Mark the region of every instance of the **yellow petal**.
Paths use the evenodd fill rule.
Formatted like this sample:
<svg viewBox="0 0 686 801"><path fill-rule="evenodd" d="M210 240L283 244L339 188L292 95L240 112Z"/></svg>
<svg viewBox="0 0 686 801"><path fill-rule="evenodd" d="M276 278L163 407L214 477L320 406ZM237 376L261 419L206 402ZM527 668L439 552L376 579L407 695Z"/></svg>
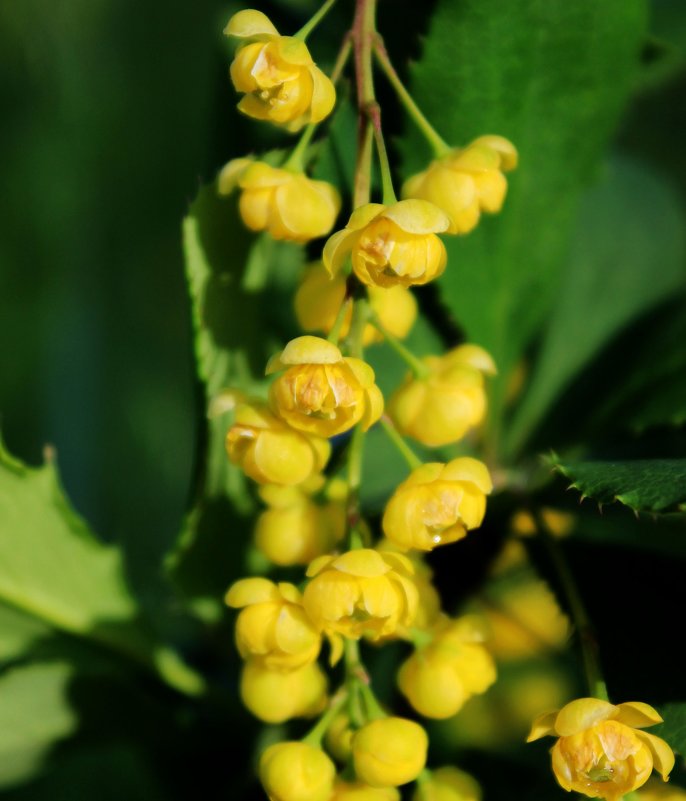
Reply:
<svg viewBox="0 0 686 801"><path fill-rule="evenodd" d="M287 582L279 582L277 586L280 594L284 600L294 604L301 604L301 593L295 585Z"/></svg>
<svg viewBox="0 0 686 801"><path fill-rule="evenodd" d="M597 723L614 717L616 710L615 706L606 701L593 698L583 698L572 701L561 709L555 722L555 731L560 736L570 736L586 730Z"/></svg>
<svg viewBox="0 0 686 801"><path fill-rule="evenodd" d="M467 481L473 483L482 492L486 494L490 493L493 487L491 477L487 467L484 463L476 459L469 457L461 457L450 462L445 466L440 476L441 480L460 481Z"/></svg>
<svg viewBox="0 0 686 801"><path fill-rule="evenodd" d="M429 483L438 479L445 467L442 463L437 462L433 463L426 463L415 469L406 480L400 484L397 490Z"/></svg>
<svg viewBox="0 0 686 801"><path fill-rule="evenodd" d="M652 706L642 702L626 702L621 704L617 705L618 712L615 717L617 721L634 728L642 728L654 725L663 722L663 718L659 714Z"/></svg>
<svg viewBox="0 0 686 801"><path fill-rule="evenodd" d="M332 563L335 558L329 555L323 555L313 560L309 565L305 575L308 577L312 577L318 574Z"/></svg>
<svg viewBox="0 0 686 801"><path fill-rule="evenodd" d="M493 170L479 174L475 176L475 183L481 208L488 213L498 213L502 207L507 190L507 182L501 171Z"/></svg>
<svg viewBox="0 0 686 801"><path fill-rule="evenodd" d="M281 59L289 65L306 66L312 64L312 58L308 48L304 41L295 37L281 36L275 41L276 50Z"/></svg>
<svg viewBox="0 0 686 801"><path fill-rule="evenodd" d="M312 626L303 608L289 605L282 609L277 619L274 633L277 646L283 651L289 654L297 654L311 650L318 650L319 636Z"/></svg>
<svg viewBox="0 0 686 801"><path fill-rule="evenodd" d="M471 144L473 145L489 147L499 155L500 159L500 169L506 172L515 169L518 163L518 152L514 145L504 137L496 135L484 135L474 140Z"/></svg>
<svg viewBox="0 0 686 801"><path fill-rule="evenodd" d="M309 335L304 335L291 340L285 347L280 356L280 361L285 365L314 364L334 364L340 362L343 358L341 352L337 346L322 338Z"/></svg>
<svg viewBox="0 0 686 801"><path fill-rule="evenodd" d="M425 200L417 199L405 199L390 206L384 211L382 216L389 219L406 232L416 234L440 233L446 231L450 225L450 221L447 215L437 206Z"/></svg>
<svg viewBox="0 0 686 801"><path fill-rule="evenodd" d="M491 355L483 348L477 345L468 343L457 347L444 356L446 361L467 365L487 375L497 375L497 369L494 361Z"/></svg>
<svg viewBox="0 0 686 801"><path fill-rule="evenodd" d="M278 36L278 32L267 16L260 11L253 9L244 9L233 15L226 26L223 32L226 36L231 36L242 39L251 38L257 38L266 39Z"/></svg>
<svg viewBox="0 0 686 801"><path fill-rule="evenodd" d="M331 235L325 244L322 255L322 261L327 272L332 276L336 276L342 268L355 242L359 235L357 232L344 229Z"/></svg>
<svg viewBox="0 0 686 801"><path fill-rule="evenodd" d="M555 721L559 712L556 710L551 712L547 712L540 715L534 720L529 734L527 738L527 742L531 742L539 739L545 735L555 735Z"/></svg>
<svg viewBox="0 0 686 801"><path fill-rule="evenodd" d="M313 83L312 97L310 110L311 122L315 123L320 121L329 115L333 109L336 99L336 93L335 88L331 80L315 65L310 65L309 70Z"/></svg>
<svg viewBox="0 0 686 801"><path fill-rule="evenodd" d="M360 359L353 357L346 357L345 361L348 365L363 388L369 388L374 384L375 378L375 374L373 368L367 363Z"/></svg>
<svg viewBox="0 0 686 801"><path fill-rule="evenodd" d="M243 173L240 178L239 184L243 189L250 188L270 188L288 183L294 181L294 174L282 169L276 168L264 162L256 161L251 164Z"/></svg>
<svg viewBox="0 0 686 801"><path fill-rule="evenodd" d="M378 618L387 618L397 612L398 606L398 594L393 585L385 576L375 576L365 580L362 585L362 598L365 609L371 617Z"/></svg>
<svg viewBox="0 0 686 801"><path fill-rule="evenodd" d="M279 592L276 585L271 581L265 578L256 577L239 580L232 585L227 592L225 598L227 605L235 608L239 608L258 603L277 601L279 600Z"/></svg>
<svg viewBox="0 0 686 801"><path fill-rule="evenodd" d="M273 194L273 188L256 189L244 190L241 194L239 200L239 210L243 222L251 231L261 231L267 228L270 220Z"/></svg>
<svg viewBox="0 0 686 801"><path fill-rule="evenodd" d="M382 556L376 551L372 549L357 549L348 552L334 559L332 563L333 567L342 572L356 576L365 577L374 577L384 575L392 569L387 565Z"/></svg>
<svg viewBox="0 0 686 801"><path fill-rule="evenodd" d="M384 407L384 397L379 387L375 384L365 390L365 411L360 421L363 431L366 431L379 420L383 413Z"/></svg>
<svg viewBox="0 0 686 801"><path fill-rule="evenodd" d="M221 170L218 176L217 183L219 195L229 195L238 184L240 178L243 173L252 163L252 158L241 158L233 159L226 164Z"/></svg>
<svg viewBox="0 0 686 801"><path fill-rule="evenodd" d="M644 731L636 731L636 736L643 741L650 751L653 757L654 768L660 773L663 781L667 781L669 775L675 764L675 758L674 753L670 747L663 739Z"/></svg>
<svg viewBox="0 0 686 801"><path fill-rule="evenodd" d="M314 465L314 455L307 439L294 431L283 431L277 432L265 431L260 434L255 444L254 460L259 470L265 477L267 483L273 483L291 485L298 484L304 480L312 473Z"/></svg>
<svg viewBox="0 0 686 801"><path fill-rule="evenodd" d="M340 660L344 652L344 640L338 633L327 634L330 647L329 665L333 668Z"/></svg>
<svg viewBox="0 0 686 801"><path fill-rule="evenodd" d="M279 220L292 237L301 242L328 234L333 226L340 204L337 193L328 183L316 181L311 181L303 176L279 188L274 195L275 206Z"/></svg>
<svg viewBox="0 0 686 801"><path fill-rule="evenodd" d="M351 215L346 226L347 230L358 230L367 226L371 221L382 213L386 208L383 204L373 203L368 203L356 208Z"/></svg>
<svg viewBox="0 0 686 801"><path fill-rule="evenodd" d="M414 565L410 559L403 554L386 551L383 555L383 559L396 571L401 574L415 575L415 570Z"/></svg>
<svg viewBox="0 0 686 801"><path fill-rule="evenodd" d="M489 147L472 144L460 151L457 151L450 161L450 166L454 169L464 170L478 173L487 170L498 170L500 163L500 156L496 151Z"/></svg>

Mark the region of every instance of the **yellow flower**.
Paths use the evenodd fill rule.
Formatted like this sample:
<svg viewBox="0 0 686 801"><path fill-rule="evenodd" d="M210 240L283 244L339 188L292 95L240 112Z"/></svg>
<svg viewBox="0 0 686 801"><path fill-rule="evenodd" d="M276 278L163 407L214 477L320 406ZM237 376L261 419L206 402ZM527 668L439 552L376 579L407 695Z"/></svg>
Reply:
<svg viewBox="0 0 686 801"><path fill-rule="evenodd" d="M321 503L316 502L301 484L297 487L286 487L274 485L266 485L260 488L259 494L269 507L258 516L255 529L255 539L257 547L272 562L281 566L287 566L307 564L315 558L330 551L345 533L345 509L343 499L330 496Z"/></svg>
<svg viewBox="0 0 686 801"><path fill-rule="evenodd" d="M242 190L239 202L239 209L244 224L253 231L267 231L273 239L305 242L328 234L333 226L341 204L339 192L329 183L311 179L302 173L273 167L264 162L241 158L230 161L221 171L218 181L220 194L230 194L237 185Z"/></svg>
<svg viewBox="0 0 686 801"><path fill-rule="evenodd" d="M438 463L427 463L414 470L406 480L396 489L385 510L382 522L383 530L387 538L404 551L411 548L428 551L438 546L454 542L464 537L467 531L478 527L483 520L486 506L486 495L492 491L492 483L486 465L470 457L461 457L446 464Z"/></svg>
<svg viewBox="0 0 686 801"><path fill-rule="evenodd" d="M472 776L452 766L446 766L431 771L429 778L418 786L411 801L480 801L482 796L480 786Z"/></svg>
<svg viewBox="0 0 686 801"><path fill-rule="evenodd" d="M346 276L341 272L331 277L320 261L310 265L305 272L295 296L295 310L299 325L306 331L321 331L327 334L331 331L346 296ZM383 326L395 337L403 339L408 335L414 324L417 316L417 303L410 289L398 285L387 289L369 286L368 290L369 304ZM363 332L363 342L365 346L381 341L383 337L373 325L367 323ZM352 316L351 304L340 331L340 336L344 337L349 333Z"/></svg>
<svg viewBox="0 0 686 801"><path fill-rule="evenodd" d="M528 740L530 742L546 735L554 735L559 737L552 750L552 768L558 782L567 792L573 790L593 798L603 798L616 801L626 794L642 786L655 768L666 782L674 763L674 753L665 741L640 729L662 722L662 718L653 707L641 702L630 702L616 705L594 698L582 698L569 703L560 710L542 715L534 721Z"/></svg>
<svg viewBox="0 0 686 801"><path fill-rule="evenodd" d="M445 156L432 162L426 170L408 179L402 189L402 197L423 199L435 204L448 215L450 222L447 232L453 234L465 234L477 225L482 211L492 213L498 212L502 207L507 189L507 182L503 173L516 168L518 158L517 151L507 139L499 136L483 136L476 139L464 148L453 150Z"/></svg>
<svg viewBox="0 0 686 801"><path fill-rule="evenodd" d="M356 782L352 783L340 781L336 785L334 789L334 794L329 801L400 801L400 794L398 790L392 787L373 787L360 782Z"/></svg>
<svg viewBox="0 0 686 801"><path fill-rule="evenodd" d="M325 737L325 744L328 751L339 762L344 763L348 761L352 751L352 740L354 733L349 716L344 712L337 715L327 729Z"/></svg>
<svg viewBox="0 0 686 801"><path fill-rule="evenodd" d="M323 437L331 437L344 432L360 423L365 431L382 415L384 398L375 382L374 372L368 364L357 358L343 357L338 347L324 339L311 336L302 336L290 341L284 350L271 359L267 368L267 373L285 369L284 373L277 377L270 389L270 401L275 412L294 428Z"/></svg>
<svg viewBox="0 0 686 801"><path fill-rule="evenodd" d="M333 275L339 274L350 254L354 273L364 285L388 288L396 285L407 286L424 284L439 276L445 269L447 258L445 247L436 234L447 230L449 223L447 216L436 206L423 200L404 200L388 206L372 203L362 206L354 211L346 227L331 236L324 247L323 260L326 269Z"/></svg>
<svg viewBox="0 0 686 801"><path fill-rule="evenodd" d="M270 670L290 671L317 660L321 645L321 637L312 625L302 605L300 593L294 585L287 583L276 584L265 578L255 577L240 580L234 583L226 594L226 602L230 607L242 609L236 623L236 640L239 652L243 658L259 659Z"/></svg>
<svg viewBox="0 0 686 801"><path fill-rule="evenodd" d="M322 470L325 466L330 454L330 446L326 439L317 436L307 435L294 429L272 414L264 403L241 404L236 410L234 423L227 433L226 446L230 460L241 467L248 476L259 483L290 485L299 484Z"/></svg>
<svg viewBox="0 0 686 801"><path fill-rule="evenodd" d="M491 656L482 644L481 632L472 618L467 617L451 622L439 631L432 642L416 651L401 667L398 676L398 685L413 707L425 717L440 719L451 717L457 713L469 697L485 692L496 680L496 668Z"/></svg>
<svg viewBox="0 0 686 801"><path fill-rule="evenodd" d="M338 556L323 556L313 562L308 569L307 576L311 579L304 590L303 601L305 609L316 628L331 634L339 633L350 638L358 638L364 634L374 639L393 634L399 626L410 626L416 613L418 598L417 590L411 579L412 567L410 561L399 554L381 553L371 549L357 549Z"/></svg>
<svg viewBox="0 0 686 801"><path fill-rule="evenodd" d="M329 801L333 790L336 771L333 763L321 749L303 742L290 741L277 743L267 748L260 757L259 770L260 780L271 801Z"/></svg>
<svg viewBox="0 0 686 801"><path fill-rule="evenodd" d="M311 663L290 672L271 671L260 661L248 660L243 667L240 683L240 693L243 703L251 713L264 722L272 724L282 723L295 717L310 717L320 714L326 706L326 697L327 681L325 675L317 663Z"/></svg>
<svg viewBox="0 0 686 801"><path fill-rule="evenodd" d="M427 446L436 447L459 441L472 428L480 424L485 416L486 406L484 374L493 375L496 371L494 362L488 353L478 346L466 344L458 347L442 356L427 356L422 359L429 371L426 377L415 377L410 373L389 400L388 411L400 431Z"/></svg>
<svg viewBox="0 0 686 801"><path fill-rule="evenodd" d="M428 746L428 740L425 730L418 724L413 721L398 717L388 717L371 721L358 730L354 736L352 745L354 766L357 777L367 784L376 787L396 787L415 780L425 766Z"/></svg>
<svg viewBox="0 0 686 801"><path fill-rule="evenodd" d="M314 63L305 43L298 38L281 36L271 22L262 12L249 9L238 12L230 20L223 33L240 41L230 72L235 89L245 94L237 106L239 110L249 116L283 126L290 131L297 131L307 124L318 122L328 116L334 107L336 95L332 82Z"/></svg>

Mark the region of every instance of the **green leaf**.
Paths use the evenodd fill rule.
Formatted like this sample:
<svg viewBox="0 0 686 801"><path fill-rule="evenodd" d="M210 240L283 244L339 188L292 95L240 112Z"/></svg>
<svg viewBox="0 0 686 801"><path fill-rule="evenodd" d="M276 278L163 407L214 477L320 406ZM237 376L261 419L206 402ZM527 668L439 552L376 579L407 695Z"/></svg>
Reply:
<svg viewBox="0 0 686 801"><path fill-rule="evenodd" d="M68 701L67 690L74 669L66 663L23 665L9 670L0 676L0 785L7 786L24 780L37 771L47 753L55 742L72 734L77 729L77 718Z"/></svg>
<svg viewBox="0 0 686 801"><path fill-rule="evenodd" d="M491 351L500 369L492 400L492 434L495 438L508 380L524 349L543 322L554 298L558 272L565 260L581 189L588 181L619 116L631 86L646 21L644 0L576 0L517 0L504 4L499 0L441 0L434 13L421 60L412 71L411 92L445 140L456 147L481 134L499 133L510 139L520 151L520 166L509 178L510 190L503 212L494 219L483 219L476 230L464 238L446 238L450 263L439 284L445 299L471 338ZM414 131L402 142L405 175L423 169L430 156Z"/></svg>
<svg viewBox="0 0 686 801"><path fill-rule="evenodd" d="M686 755L686 704L677 702L665 704L658 707L658 711L665 721L658 726L652 727L649 732L666 740L670 747L682 755Z"/></svg>
<svg viewBox="0 0 686 801"><path fill-rule="evenodd" d="M592 498L601 504L618 501L638 512L665 512L678 508L686 508L686 459L661 459L618 462L588 462L566 463L554 460L554 467L571 481L571 486L581 492L582 496Z"/></svg>
<svg viewBox="0 0 686 801"><path fill-rule="evenodd" d="M255 505L243 472L229 463L224 444L231 417L231 407L214 403L228 388L249 395L263 395L265 390L263 377L265 364L281 338L274 324L279 324L284 302L269 301L269 294L256 294L245 279L255 238L245 229L238 215L236 198L221 198L213 185L201 189L183 223L183 240L194 330L194 345L197 371L204 388L205 403L211 417L202 425L207 427L207 441L200 457L197 499L166 566L176 583L195 604L195 612L210 619L219 614L221 595L241 566L241 555L250 536L250 521ZM285 243L270 243L270 262L267 289L279 297L292 286L303 259L303 247Z"/></svg>
<svg viewBox="0 0 686 801"><path fill-rule="evenodd" d="M619 330L684 284L686 258L686 233L683 226L684 209L679 197L669 184L643 167L626 160L618 160L609 167L604 180L585 195L573 244L570 262L563 278L546 335L527 392L507 431L507 452L516 452L546 411L565 390L576 375ZM656 353L647 355L645 370L653 370Z"/></svg>
<svg viewBox="0 0 686 801"><path fill-rule="evenodd" d="M0 604L0 665L21 657L31 649L32 645L51 633L51 628L39 619L4 604Z"/></svg>
<svg viewBox="0 0 686 801"><path fill-rule="evenodd" d="M171 685L191 694L202 691L203 682L169 649L156 643L145 624L140 619L140 611L126 584L120 550L97 540L70 506L60 487L53 455L49 453L45 464L39 468L31 468L12 458L0 443L0 607L6 620L15 612L13 628L4 635L8 656L16 657L46 628L56 629L103 645L158 673ZM35 626L24 618L34 618Z"/></svg>

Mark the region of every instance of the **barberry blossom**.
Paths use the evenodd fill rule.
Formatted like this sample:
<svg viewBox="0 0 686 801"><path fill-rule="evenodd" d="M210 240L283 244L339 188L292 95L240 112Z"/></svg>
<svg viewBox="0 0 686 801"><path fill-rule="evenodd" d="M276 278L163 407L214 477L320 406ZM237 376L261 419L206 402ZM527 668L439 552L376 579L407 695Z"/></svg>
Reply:
<svg viewBox="0 0 686 801"><path fill-rule="evenodd" d="M560 710L542 715L534 721L528 740L530 742L549 734L559 737L552 750L552 768L558 783L567 791L575 791L590 797L617 801L627 794L642 786L655 768L665 782L675 763L674 753L664 739L640 730L662 722L662 718L654 708L642 702L630 702L617 705L595 698L582 698L570 702Z"/></svg>
<svg viewBox="0 0 686 801"><path fill-rule="evenodd" d="M303 243L328 234L332 229L341 205L340 195L334 186L324 181L313 180L301 172L274 167L264 162L243 158L231 160L222 170L218 179L219 194L228 195L237 187L241 190L239 201L239 211L244 224L252 231L267 231L273 239L299 242Z"/></svg>
<svg viewBox="0 0 686 801"><path fill-rule="evenodd" d="M354 211L344 229L333 234L326 243L323 253L323 262L330 274L335 275L343 269L350 255L355 276L365 285L382 287L422 285L443 274L447 261L446 249L437 234L447 231L450 223L447 215L435 205L424 200L403 200L387 206L376 203L365 204Z"/></svg>
<svg viewBox="0 0 686 801"><path fill-rule="evenodd" d="M407 479L398 486L387 505L382 520L383 533L389 540L403 550L414 549L428 551L440 545L452 543L466 536L467 531L478 527L483 519L486 507L486 496L492 491L492 482L487 468L482 462L470 457L461 457L446 464L438 463L427 463L414 470Z"/></svg>
<svg viewBox="0 0 686 801"><path fill-rule="evenodd" d="M254 9L238 11L231 19L223 32L240 42L230 69L231 78L236 90L244 94L238 105L239 110L250 117L271 122L294 132L307 124L319 122L330 114L335 104L336 92L332 82L314 63L305 42L295 37L281 36L266 15Z"/></svg>
<svg viewBox="0 0 686 801"><path fill-rule="evenodd" d="M465 147L452 150L446 155L432 162L426 170L408 179L402 187L402 197L422 199L435 204L447 214L450 221L446 232L452 234L466 234L478 224L482 212L497 213L502 207L507 189L507 181L503 173L514 169L517 165L518 155L514 145L502 136L488 135L477 138Z"/></svg>
<svg viewBox="0 0 686 801"><path fill-rule="evenodd" d="M383 397L375 381L374 371L365 361L351 357L343 357L338 347L324 339L312 336L302 336L290 341L284 350L271 359L267 368L267 373L284 370L276 379L269 390L272 409L293 428L322 437L331 437L348 430L359 423L366 431L383 413Z"/></svg>

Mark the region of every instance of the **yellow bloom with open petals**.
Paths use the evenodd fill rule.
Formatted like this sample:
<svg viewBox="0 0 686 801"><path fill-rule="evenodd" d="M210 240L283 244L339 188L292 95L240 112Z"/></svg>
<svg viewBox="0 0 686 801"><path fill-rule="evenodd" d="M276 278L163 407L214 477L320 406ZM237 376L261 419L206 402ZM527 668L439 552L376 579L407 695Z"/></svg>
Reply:
<svg viewBox="0 0 686 801"><path fill-rule="evenodd" d="M320 331L327 334L331 331L346 297L346 276L341 272L331 277L321 262L315 262L308 267L304 274L295 296L295 310L299 325L306 331ZM418 311L416 299L410 290L399 285L386 289L369 286L368 293L370 307L386 330L399 339L404 339L408 335L416 320ZM363 342L365 346L382 341L383 337L372 324L366 324L363 333ZM349 333L353 310L351 304L340 330L340 335L343 339Z"/></svg>
<svg viewBox="0 0 686 801"><path fill-rule="evenodd" d="M401 626L410 626L416 614L418 601L417 589L411 579L413 570L410 561L400 554L382 553L372 549L357 549L338 556L323 556L313 562L306 573L310 579L304 591L303 602L306 612L317 629L330 634L339 633L350 638L358 638L365 635L373 639L391 635Z"/></svg>
<svg viewBox="0 0 686 801"><path fill-rule="evenodd" d="M331 231L340 208L340 196L335 187L327 182L310 179L303 173L273 167L264 162L241 158L230 161L222 170L218 180L220 194L230 194L236 186L241 189L239 209L244 224L253 231L267 231L273 239L300 242L306 242L326 235Z"/></svg>
<svg viewBox="0 0 686 801"><path fill-rule="evenodd" d="M262 484L296 485L321 472L328 460L331 449L326 439L296 430L270 412L266 404L257 402L237 406L234 423L227 433L226 447L229 458L234 464L238 464L249 477Z"/></svg>
<svg viewBox="0 0 686 801"><path fill-rule="evenodd" d="M436 205L422 200L403 200L388 206L374 203L366 204L355 210L345 228L331 236L324 247L323 260L326 269L333 275L340 273L349 255L352 260L352 268L359 280L366 285L384 287L422 285L441 275L447 263L446 249L437 234L446 231L449 226L449 219Z"/></svg>
<svg viewBox="0 0 686 801"><path fill-rule="evenodd" d="M674 755L668 744L660 738L640 730L663 721L654 708L642 702L630 702L617 705L596 698L582 698L570 702L560 710L542 715L534 721L528 740L530 742L546 735L555 735L559 737L552 750L552 768L558 782L567 792L573 790L593 798L602 798L615 801L646 783L654 767L665 782L674 765Z"/></svg>
<svg viewBox="0 0 686 801"><path fill-rule="evenodd" d="M223 33L240 41L230 72L235 89L245 95L237 105L240 111L256 119L266 120L296 132L306 124L319 122L330 114L335 104L336 95L333 83L314 63L306 44L296 37L281 36L267 17L261 12L249 8L232 16Z"/></svg>
<svg viewBox="0 0 686 801"><path fill-rule="evenodd" d="M489 134L476 139L464 148L452 150L446 155L432 162L426 170L408 179L402 189L402 197L422 199L433 203L444 211L450 219L447 234L464 234L476 227L482 212L497 213L502 207L507 189L507 182L503 173L515 169L518 157L515 147L505 138Z"/></svg>
<svg viewBox="0 0 686 801"><path fill-rule="evenodd" d="M467 531L478 527L483 519L486 507L486 496L492 491L492 482L487 468L483 463L470 457L461 457L446 464L438 463L427 463L414 470L406 480L400 484L387 504L382 521L383 530L386 537L403 550L413 549L429 551L440 545L452 543L466 536Z"/></svg>
<svg viewBox="0 0 686 801"><path fill-rule="evenodd" d="M468 615L467 617L447 623L438 629L433 641L418 650L402 665L398 675L398 686L414 708L423 716L438 719L453 717L471 696L484 693L496 680L496 668L492 657L483 644L481 630Z"/></svg>
<svg viewBox="0 0 686 801"><path fill-rule="evenodd" d="M493 375L496 371L494 362L488 353L476 345L466 344L458 347L441 356L428 356L421 359L429 371L427 376L417 377L409 372L403 383L389 399L388 410L400 432L409 436L430 447L437 447L457 442L470 430L482 422L486 411L486 396L484 375Z"/></svg>
<svg viewBox="0 0 686 801"><path fill-rule="evenodd" d="M255 542L260 551L272 562L281 566L304 565L321 555L329 552L345 533L345 507L343 498L327 497L320 502L313 499L303 485L292 487L266 485L260 488L259 494L269 507L258 516L255 526Z"/></svg>
<svg viewBox="0 0 686 801"><path fill-rule="evenodd" d="M478 782L470 775L452 766L445 766L431 771L429 777L419 785L412 797L412 801L481 801L482 793Z"/></svg>
<svg viewBox="0 0 686 801"><path fill-rule="evenodd" d="M290 741L277 743L268 747L261 756L259 766L260 779L270 801L329 801L333 790L336 772L335 765L322 749L303 742Z"/></svg>
<svg viewBox="0 0 686 801"><path fill-rule="evenodd" d="M321 637L312 625L302 605L300 593L294 585L287 583L275 583L261 576L239 580L233 584L226 594L226 602L230 607L242 609L236 623L236 643L242 657L261 660L268 669L290 671L317 660L321 645Z"/></svg>
<svg viewBox="0 0 686 801"><path fill-rule="evenodd" d="M271 359L266 372L285 370L270 387L270 402L276 413L294 428L323 437L331 437L348 430L359 423L366 431L383 413L383 397L375 381L374 371L365 361L351 357L343 357L338 347L324 339L311 336L302 336L290 341L282 352Z"/></svg>
<svg viewBox="0 0 686 801"><path fill-rule="evenodd" d="M261 660L248 659L242 669L240 681L240 694L242 702L254 716L266 723L278 724L297 717L312 717L321 713L327 705L327 679L325 674L316 662L307 664L289 672L268 669Z"/></svg>
<svg viewBox="0 0 686 801"><path fill-rule="evenodd" d="M424 768L426 761L428 745L428 738L424 729L416 722L401 717L387 717L369 722L357 731L352 741L353 759L356 775L364 782L375 787L393 787L402 785L415 780Z"/></svg>

